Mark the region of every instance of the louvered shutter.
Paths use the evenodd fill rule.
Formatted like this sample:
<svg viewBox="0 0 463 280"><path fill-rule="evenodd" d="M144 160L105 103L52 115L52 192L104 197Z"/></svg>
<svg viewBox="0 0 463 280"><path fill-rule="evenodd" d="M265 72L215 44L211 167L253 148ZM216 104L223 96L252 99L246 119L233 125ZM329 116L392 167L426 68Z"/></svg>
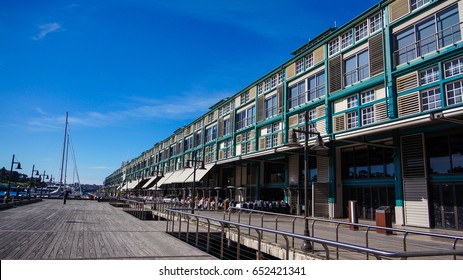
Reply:
<svg viewBox="0 0 463 280"><path fill-rule="evenodd" d="M390 18L390 22L392 22L400 18L409 13L409 4L408 0L396 0L389 5Z"/></svg>
<svg viewBox="0 0 463 280"><path fill-rule="evenodd" d="M380 33L376 35L369 39L369 52L370 70L370 74L371 76L375 76L380 73L384 72L384 66L383 45L383 35L381 31Z"/></svg>
<svg viewBox="0 0 463 280"><path fill-rule="evenodd" d="M337 55L339 56L332 58L329 62L329 92L332 93L341 89L342 89L342 77L341 56Z"/></svg>

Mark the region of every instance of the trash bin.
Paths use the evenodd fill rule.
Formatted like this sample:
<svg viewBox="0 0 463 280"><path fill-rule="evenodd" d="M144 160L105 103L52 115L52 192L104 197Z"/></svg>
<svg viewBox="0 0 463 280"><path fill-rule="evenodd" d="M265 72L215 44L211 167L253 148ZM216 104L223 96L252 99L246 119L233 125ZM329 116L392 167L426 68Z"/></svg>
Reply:
<svg viewBox="0 0 463 280"><path fill-rule="evenodd" d="M358 223L358 216L357 205L357 201L350 200L349 202L348 200L348 208L349 222L352 223ZM360 228L356 225L351 225L349 226L351 230L357 230Z"/></svg>
<svg viewBox="0 0 463 280"><path fill-rule="evenodd" d="M378 226L392 228L392 219L390 206L380 206L380 207L376 209L376 225ZM382 229L376 229L376 232L388 235L393 233L392 230Z"/></svg>

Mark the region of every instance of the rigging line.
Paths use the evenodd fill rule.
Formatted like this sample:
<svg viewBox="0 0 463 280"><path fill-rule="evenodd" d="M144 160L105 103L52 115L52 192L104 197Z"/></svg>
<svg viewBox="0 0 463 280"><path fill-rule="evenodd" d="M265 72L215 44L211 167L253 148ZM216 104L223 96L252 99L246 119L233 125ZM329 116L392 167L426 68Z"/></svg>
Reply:
<svg viewBox="0 0 463 280"><path fill-rule="evenodd" d="M80 179L77 166L75 155L74 149L72 141L72 138L70 133L69 131L69 136L70 142L71 152L74 165L74 172L77 177L77 181L80 185Z"/></svg>
<svg viewBox="0 0 463 280"><path fill-rule="evenodd" d="M76 188L75 182L74 179L74 174L77 178L78 190L80 195L82 195L82 189L80 183L80 177L79 177L77 165L76 160L75 153L73 145L71 133L69 127L68 136L68 148L70 145L71 151L71 153L73 161L74 166L73 171L73 190L77 189Z"/></svg>

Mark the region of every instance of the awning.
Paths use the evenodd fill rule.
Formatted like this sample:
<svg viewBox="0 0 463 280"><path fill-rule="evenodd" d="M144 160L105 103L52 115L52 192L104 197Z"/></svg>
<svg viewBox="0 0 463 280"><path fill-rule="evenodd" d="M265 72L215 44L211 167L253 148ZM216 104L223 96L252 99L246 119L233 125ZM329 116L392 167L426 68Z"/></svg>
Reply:
<svg viewBox="0 0 463 280"><path fill-rule="evenodd" d="M139 182L135 180L133 181L129 181L128 183L128 188L126 183L125 187L126 189L130 190L135 188L135 186L137 186Z"/></svg>
<svg viewBox="0 0 463 280"><path fill-rule="evenodd" d="M138 182L138 184L133 188L136 189L141 189L141 187L150 179L146 178L148 179L143 179Z"/></svg>
<svg viewBox="0 0 463 280"><path fill-rule="evenodd" d="M177 181L174 183L184 183L187 178L193 173L193 169L191 168L187 168L189 169L184 169L184 172L183 172L177 177L175 181Z"/></svg>
<svg viewBox="0 0 463 280"><path fill-rule="evenodd" d="M205 169L197 169L196 172L195 176L193 176L193 169L191 172L184 182L186 183L190 183L193 182L193 177L195 177L195 181L197 182L203 178L215 165L215 163L211 164L207 164L205 165Z"/></svg>
<svg viewBox="0 0 463 280"><path fill-rule="evenodd" d="M160 176L152 176L154 177L150 177L146 183L140 188L144 189L147 189L151 187L159 177Z"/></svg>
<svg viewBox="0 0 463 280"><path fill-rule="evenodd" d="M158 188L164 184L165 184L165 182L176 172L171 172L164 174L164 178L163 176L158 182L157 185ZM151 187L153 188L149 188L151 189L155 189L155 187Z"/></svg>
<svg viewBox="0 0 463 280"><path fill-rule="evenodd" d="M168 179L163 182L163 184L171 184L176 182L177 181L176 178L184 171L182 170L178 170L180 171L175 171L170 175Z"/></svg>

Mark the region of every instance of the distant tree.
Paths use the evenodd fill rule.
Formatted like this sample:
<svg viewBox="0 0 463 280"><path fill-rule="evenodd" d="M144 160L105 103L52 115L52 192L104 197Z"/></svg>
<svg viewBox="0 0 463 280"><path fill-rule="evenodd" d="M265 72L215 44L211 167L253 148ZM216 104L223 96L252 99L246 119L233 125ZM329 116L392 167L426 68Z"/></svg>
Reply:
<svg viewBox="0 0 463 280"><path fill-rule="evenodd" d="M8 179L6 173L7 175L7 171L5 167L4 166L1 170L0 168L0 181L2 182L7 180Z"/></svg>

